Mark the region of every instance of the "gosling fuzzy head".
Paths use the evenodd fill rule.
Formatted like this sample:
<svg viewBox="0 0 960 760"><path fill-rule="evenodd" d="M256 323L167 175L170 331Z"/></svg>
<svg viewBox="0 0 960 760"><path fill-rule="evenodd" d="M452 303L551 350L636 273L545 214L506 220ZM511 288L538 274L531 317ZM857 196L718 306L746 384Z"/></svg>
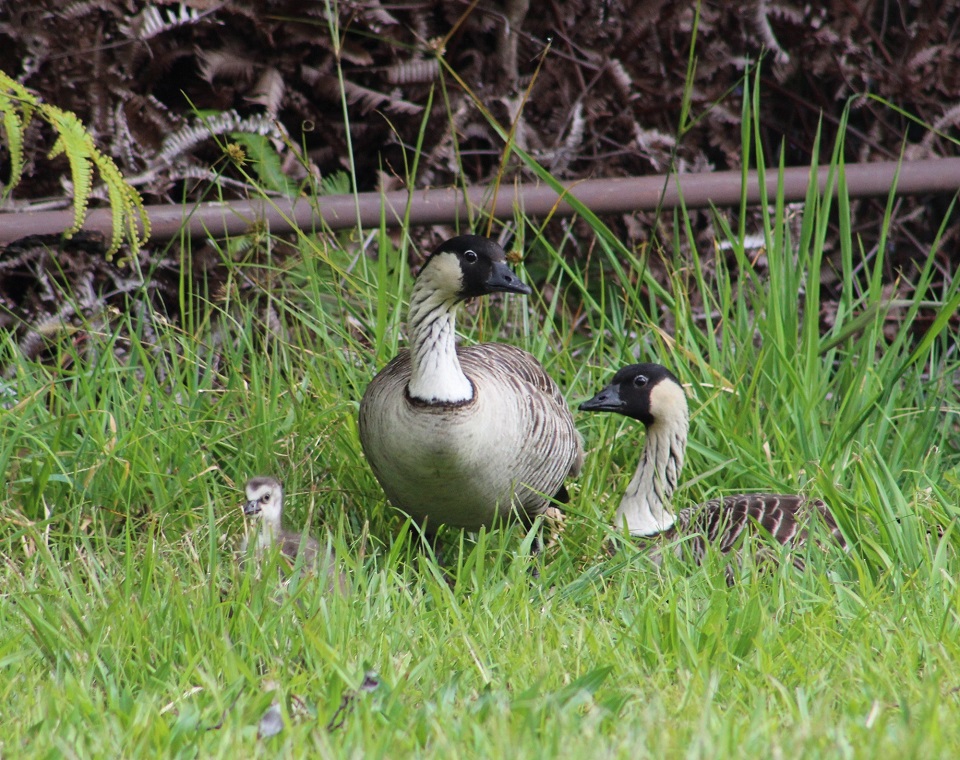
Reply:
<svg viewBox="0 0 960 760"><path fill-rule="evenodd" d="M275 477L252 477L245 486L246 502L243 509L244 515L258 519L271 534L275 535L279 532L281 525L283 505L283 491L280 483Z"/></svg>

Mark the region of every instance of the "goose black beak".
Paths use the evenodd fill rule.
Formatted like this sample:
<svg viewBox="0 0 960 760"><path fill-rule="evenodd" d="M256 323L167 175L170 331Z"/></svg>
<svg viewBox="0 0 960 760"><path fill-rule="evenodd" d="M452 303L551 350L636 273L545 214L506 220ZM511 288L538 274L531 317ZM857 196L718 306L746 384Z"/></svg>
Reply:
<svg viewBox="0 0 960 760"><path fill-rule="evenodd" d="M605 387L592 398L580 404L579 411L602 412L622 412L625 406L624 402L621 398L618 385L611 384Z"/></svg>
<svg viewBox="0 0 960 760"><path fill-rule="evenodd" d="M513 270L504 262L498 261L493 264L492 270L485 284L491 293L496 291L516 293L523 295L530 295L533 289L528 285L522 282Z"/></svg>
<svg viewBox="0 0 960 760"><path fill-rule="evenodd" d="M249 501L244 504L243 511L244 515L254 515L259 514L261 510L260 505L258 501Z"/></svg>

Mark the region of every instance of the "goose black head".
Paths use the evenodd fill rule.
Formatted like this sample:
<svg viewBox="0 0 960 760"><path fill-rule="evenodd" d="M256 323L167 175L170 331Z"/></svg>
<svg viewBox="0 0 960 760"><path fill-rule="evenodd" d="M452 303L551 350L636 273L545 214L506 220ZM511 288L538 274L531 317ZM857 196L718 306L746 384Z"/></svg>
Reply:
<svg viewBox="0 0 960 760"><path fill-rule="evenodd" d="M248 516L260 516L268 522L278 521L281 514L283 497L281 484L273 477L254 477L248 481L245 487L247 501L243 509L244 514Z"/></svg>
<svg viewBox="0 0 960 760"><path fill-rule="evenodd" d="M628 365L617 372L610 383L592 398L578 406L581 411L615 412L637 420L649 427L659 420L687 414L687 403L683 389L678 379L662 365L650 363Z"/></svg>
<svg viewBox="0 0 960 760"><path fill-rule="evenodd" d="M435 249L421 269L419 278L428 278L433 287L460 301L500 291L529 295L533 290L521 281L508 265L506 255L502 247L490 239L474 235L462 235L447 240Z"/></svg>

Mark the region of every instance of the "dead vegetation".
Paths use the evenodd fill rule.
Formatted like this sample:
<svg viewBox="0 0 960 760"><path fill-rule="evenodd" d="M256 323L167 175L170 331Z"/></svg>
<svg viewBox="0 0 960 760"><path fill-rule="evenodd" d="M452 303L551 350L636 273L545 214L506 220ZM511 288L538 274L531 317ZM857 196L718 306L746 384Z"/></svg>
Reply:
<svg viewBox="0 0 960 760"><path fill-rule="evenodd" d="M501 167L502 142L477 106L474 97L503 125L515 124L515 141L563 179L738 168L742 162L741 101L745 74L759 64L761 90L759 130L771 166L784 150L787 165L808 165L818 129L822 131L820 161L826 161L845 107L849 106L847 161L955 155L960 96L960 2L835 0L821 4L760 0L739 4L611 0L531 3L527 0L390 3L366 0L340 1L337 19L326 18L327 3L284 0L193 0L144 4L127 0L21 0L0 10L0 68L60 108L76 112L148 203L247 197L252 190L240 165L225 158L225 146L245 132L266 145L260 183L276 193L293 193L305 178L329 178L354 167L358 190L406 187L411 158L423 131L416 186L488 182L501 174L526 176L516 163ZM897 201L888 246L888 278L897 297L908 297L914 260L928 253L949 199L912 198ZM25 177L6 203L6 209L69 206L67 162L46 161L51 136L34 127L27 134ZM34 323L57 312L12 310L11 303L37 303L44 285L9 263L20 254L8 251L0 283L13 319ZM883 201L861 201L853 208L866 260L879 242ZM648 214L608 219L631 244L642 244L663 221ZM941 277L952 278L958 225L954 216L937 254ZM709 213L696 213L693 222L707 253L714 235ZM117 292L91 263L94 290ZM156 261L160 254L148 249L143 258Z"/></svg>

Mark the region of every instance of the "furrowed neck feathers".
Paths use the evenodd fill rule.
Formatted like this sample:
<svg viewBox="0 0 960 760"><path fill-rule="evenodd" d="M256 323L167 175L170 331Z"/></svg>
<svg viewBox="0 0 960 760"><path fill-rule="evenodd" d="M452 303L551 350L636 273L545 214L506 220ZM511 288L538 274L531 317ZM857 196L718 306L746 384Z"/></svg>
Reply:
<svg viewBox="0 0 960 760"><path fill-rule="evenodd" d="M408 315L408 325L412 370L407 390L410 397L431 404L450 404L461 403L471 400L474 394L473 386L462 370L456 351L455 316L460 301L456 296L442 292L438 287L431 267L426 267L414 285Z"/></svg>
<svg viewBox="0 0 960 760"><path fill-rule="evenodd" d="M688 409L685 395L681 386L669 381L659 383L651 392L651 407L656 409L655 421L647 427L646 439L637 469L623 497L616 514L616 526L625 525L632 536L653 536L672 528L677 518L670 510L670 501L676 488L684 462L689 423Z"/></svg>

